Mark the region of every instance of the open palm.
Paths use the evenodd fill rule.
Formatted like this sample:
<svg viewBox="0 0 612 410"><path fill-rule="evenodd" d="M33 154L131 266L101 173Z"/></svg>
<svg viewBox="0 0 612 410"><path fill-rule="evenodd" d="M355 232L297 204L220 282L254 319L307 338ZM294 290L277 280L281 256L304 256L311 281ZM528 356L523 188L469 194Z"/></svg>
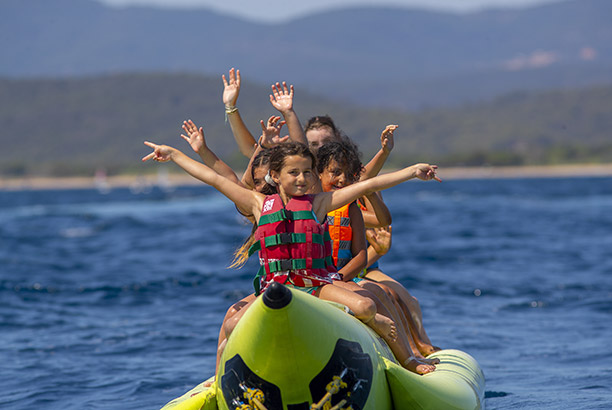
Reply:
<svg viewBox="0 0 612 410"><path fill-rule="evenodd" d="M181 137L187 141L195 152L199 153L201 149L206 146L204 135L202 127L197 127L192 120L184 121L182 127L186 134L181 134Z"/></svg>
<svg viewBox="0 0 612 410"><path fill-rule="evenodd" d="M277 110L282 113L289 111L293 109L293 100L294 90L292 84L288 89L286 82L282 82L282 88L280 83L272 84L272 90L273 94L270 95L270 101L273 106Z"/></svg>

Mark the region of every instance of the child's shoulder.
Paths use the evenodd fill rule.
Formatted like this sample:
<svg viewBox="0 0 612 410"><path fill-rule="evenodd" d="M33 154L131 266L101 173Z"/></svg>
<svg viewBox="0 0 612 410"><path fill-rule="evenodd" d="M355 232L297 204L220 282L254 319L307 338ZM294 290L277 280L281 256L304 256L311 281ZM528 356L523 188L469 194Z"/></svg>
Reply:
<svg viewBox="0 0 612 410"><path fill-rule="evenodd" d="M272 195L268 195L263 199L262 212L262 213L266 213L271 212L277 209L278 208L282 208L282 200L278 194L274 194Z"/></svg>
<svg viewBox="0 0 612 410"><path fill-rule="evenodd" d="M316 194L307 194L305 195L297 196L290 198L294 201L304 202L308 202L312 203L314 200L316 196Z"/></svg>

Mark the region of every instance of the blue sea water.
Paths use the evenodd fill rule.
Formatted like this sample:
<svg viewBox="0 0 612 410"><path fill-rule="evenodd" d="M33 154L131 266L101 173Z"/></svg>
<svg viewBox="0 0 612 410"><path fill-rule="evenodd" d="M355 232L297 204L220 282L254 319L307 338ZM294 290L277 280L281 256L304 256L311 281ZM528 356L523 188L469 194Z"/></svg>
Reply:
<svg viewBox="0 0 612 410"><path fill-rule="evenodd" d="M228 201L210 187L184 187L135 195L127 189L116 189L107 194L86 190L0 191L0 409L157 409L213 374L218 330L225 311L232 303L251 292L251 279L256 269L253 260L242 270L227 269L232 252L251 231ZM486 407L490 409L612 409L612 178L576 178L562 179L453 180L442 183L409 182L385 192L385 199L393 215L393 248L381 262L382 269L402 282L420 300L427 330L435 345L467 351L480 362L486 377Z"/></svg>

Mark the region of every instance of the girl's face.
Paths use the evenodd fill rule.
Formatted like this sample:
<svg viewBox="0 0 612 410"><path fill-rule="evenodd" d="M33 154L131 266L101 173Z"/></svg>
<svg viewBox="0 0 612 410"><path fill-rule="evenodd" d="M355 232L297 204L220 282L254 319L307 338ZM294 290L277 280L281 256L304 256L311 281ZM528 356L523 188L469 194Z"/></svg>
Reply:
<svg viewBox="0 0 612 410"><path fill-rule="evenodd" d="M325 142L335 139L335 135L332 129L326 126L322 127L308 130L306 133L306 137L308 141L310 149L315 153L321 145L322 146Z"/></svg>
<svg viewBox="0 0 612 410"><path fill-rule="evenodd" d="M279 173L271 169L271 175L282 193L289 197L305 195L315 182L315 174L312 168L312 163L311 158L295 155L285 157L282 169Z"/></svg>
<svg viewBox="0 0 612 410"><path fill-rule="evenodd" d="M336 190L351 184L353 181L352 179L347 177L343 167L335 160L332 158L323 171L320 175L320 177L322 188L325 192Z"/></svg>
<svg viewBox="0 0 612 410"><path fill-rule="evenodd" d="M253 169L253 182L255 191L260 192L262 191L266 184L265 177L268 171L268 167L266 166L260 166Z"/></svg>

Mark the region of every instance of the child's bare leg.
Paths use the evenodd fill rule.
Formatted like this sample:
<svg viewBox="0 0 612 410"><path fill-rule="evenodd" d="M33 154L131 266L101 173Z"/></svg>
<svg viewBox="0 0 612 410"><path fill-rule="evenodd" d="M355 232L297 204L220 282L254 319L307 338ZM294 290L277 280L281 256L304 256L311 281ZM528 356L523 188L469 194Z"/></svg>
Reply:
<svg viewBox="0 0 612 410"><path fill-rule="evenodd" d="M397 325L380 299L370 292L362 288L352 281L347 282L337 281L333 285L339 286L371 300L375 303L376 309L376 314L369 324L376 332L385 338L385 340L389 340L394 341L397 337L398 332Z"/></svg>
<svg viewBox="0 0 612 410"><path fill-rule="evenodd" d="M410 327L413 334L413 338L420 352L425 356L442 349L433 345L426 332L423 325L422 313L419 302L415 297L411 295L403 285L376 268L375 270L368 271L367 278L385 285L395 291L400 301L400 305L411 325Z"/></svg>
<svg viewBox="0 0 612 410"><path fill-rule="evenodd" d="M371 317L372 310L362 312L362 317L355 311L353 306L358 309L362 308L365 304L363 300L369 301L371 304L368 309L374 308L375 313L376 305L373 301L376 297L366 290L361 288L353 282L343 282L337 281L332 285L326 285L321 288L319 296L320 298L345 304L350 309L356 314L354 315L375 331L385 340L400 363L409 370L419 374L424 374L435 370L435 366L420 362L413 356L404 334L396 334L397 337L392 338L387 334L381 332L377 325L376 321L379 320L389 314L381 303L381 312ZM363 305L360 306L356 303L360 298ZM355 292L348 289L356 287ZM362 296L366 294L370 296Z"/></svg>
<svg viewBox="0 0 612 410"><path fill-rule="evenodd" d="M408 292L408 291L403 285L381 271L377 269L375 269L367 272L367 278L382 284L394 290L404 303L409 310L410 314L419 331L420 338L427 342L431 343L423 327L423 323L422 312L418 300Z"/></svg>
<svg viewBox="0 0 612 410"><path fill-rule="evenodd" d="M425 341L421 338L416 324L409 308L405 304L403 300L393 291L392 292L397 298L397 303L400 309L404 312L404 316L406 320L408 325L409 333L411 334L419 353L417 357L429 356L431 354L441 349ZM430 359L434 361L431 363L439 363L439 359Z"/></svg>
<svg viewBox="0 0 612 410"><path fill-rule="evenodd" d="M377 284L371 281L364 280L358 283L352 282L347 282L350 290L352 290L359 294L372 298L376 303L378 311L386 315L396 323L398 333L406 333L405 321L403 319L403 312L398 308L385 290ZM365 290L367 293L361 293Z"/></svg>
<svg viewBox="0 0 612 410"><path fill-rule="evenodd" d="M393 341L397 340L397 330L395 322L386 316L377 312L374 317L368 322L364 322L375 330L379 334L385 334L385 340L389 341Z"/></svg>
<svg viewBox="0 0 612 410"><path fill-rule="evenodd" d="M220 329L218 339L218 343L216 355L215 376L218 372L219 368L220 358L226 345L227 339L224 328L223 323ZM213 382L205 382L204 386L209 388L212 383ZM227 318L227 314L226 312L226 316Z"/></svg>
<svg viewBox="0 0 612 410"><path fill-rule="evenodd" d="M235 304L229 309L223 322L222 326L227 337L229 337L233 330L248 308L252 304L255 299L255 295L251 294Z"/></svg>
<svg viewBox="0 0 612 410"><path fill-rule="evenodd" d="M227 311L220 329L218 339L218 345L216 359L215 374L217 374L221 357L227 341L227 338L238 322L246 310L255 299L255 295L251 294L230 307ZM213 383L205 383L204 386L208 387ZM237 318L238 313L242 311L242 313ZM226 333L229 328L230 332Z"/></svg>
<svg viewBox="0 0 612 410"><path fill-rule="evenodd" d="M391 318L395 321L398 328L398 333L404 336L411 350L413 356L420 362L430 364L437 364L441 361L436 358L429 359L425 358L421 352L423 344L416 334L415 326L410 315L406 313L407 310L403 304L397 293L387 286L383 284L369 280L360 281L358 285L369 291L382 301L384 305L391 314Z"/></svg>
<svg viewBox="0 0 612 410"><path fill-rule="evenodd" d="M407 320L403 311L395 304L391 294L391 290L383 285L368 280L364 280L358 284L351 281L342 283L344 286L361 295L369 298L375 301L379 313L393 320L397 329L398 341L399 344L408 348L411 356L415 358L422 363L429 364L435 364L439 363L439 359L426 359L422 356L413 339L409 329Z"/></svg>
<svg viewBox="0 0 612 410"><path fill-rule="evenodd" d="M398 334L409 347L413 356L420 362L428 364L437 364L441 361L437 358L433 359L426 359L421 353L412 335L410 322L404 311L397 302L397 294L391 289L384 285L368 280L362 280L358 285L374 294L380 300L390 313L398 328Z"/></svg>
<svg viewBox="0 0 612 410"><path fill-rule="evenodd" d="M390 292L391 296L394 300L400 312L402 312L401 316L404 322L408 339L411 343L410 345L413 350L415 358L424 363L433 364L437 364L441 362L438 358L427 358L426 356L432 353L432 352L426 348L431 348L431 345L425 344L419 337L414 323L412 317L407 310L401 299L399 299L396 293L389 288L387 288ZM425 356L422 352L426 352Z"/></svg>
<svg viewBox="0 0 612 410"><path fill-rule="evenodd" d="M415 358L424 363L433 364L439 363L439 359L425 359L419 350L412 336L408 319L396 300L397 296L391 289L384 285L368 280L364 280L358 283L359 286L375 295L383 304L396 324L399 336L405 338L405 342L409 345L412 354Z"/></svg>

